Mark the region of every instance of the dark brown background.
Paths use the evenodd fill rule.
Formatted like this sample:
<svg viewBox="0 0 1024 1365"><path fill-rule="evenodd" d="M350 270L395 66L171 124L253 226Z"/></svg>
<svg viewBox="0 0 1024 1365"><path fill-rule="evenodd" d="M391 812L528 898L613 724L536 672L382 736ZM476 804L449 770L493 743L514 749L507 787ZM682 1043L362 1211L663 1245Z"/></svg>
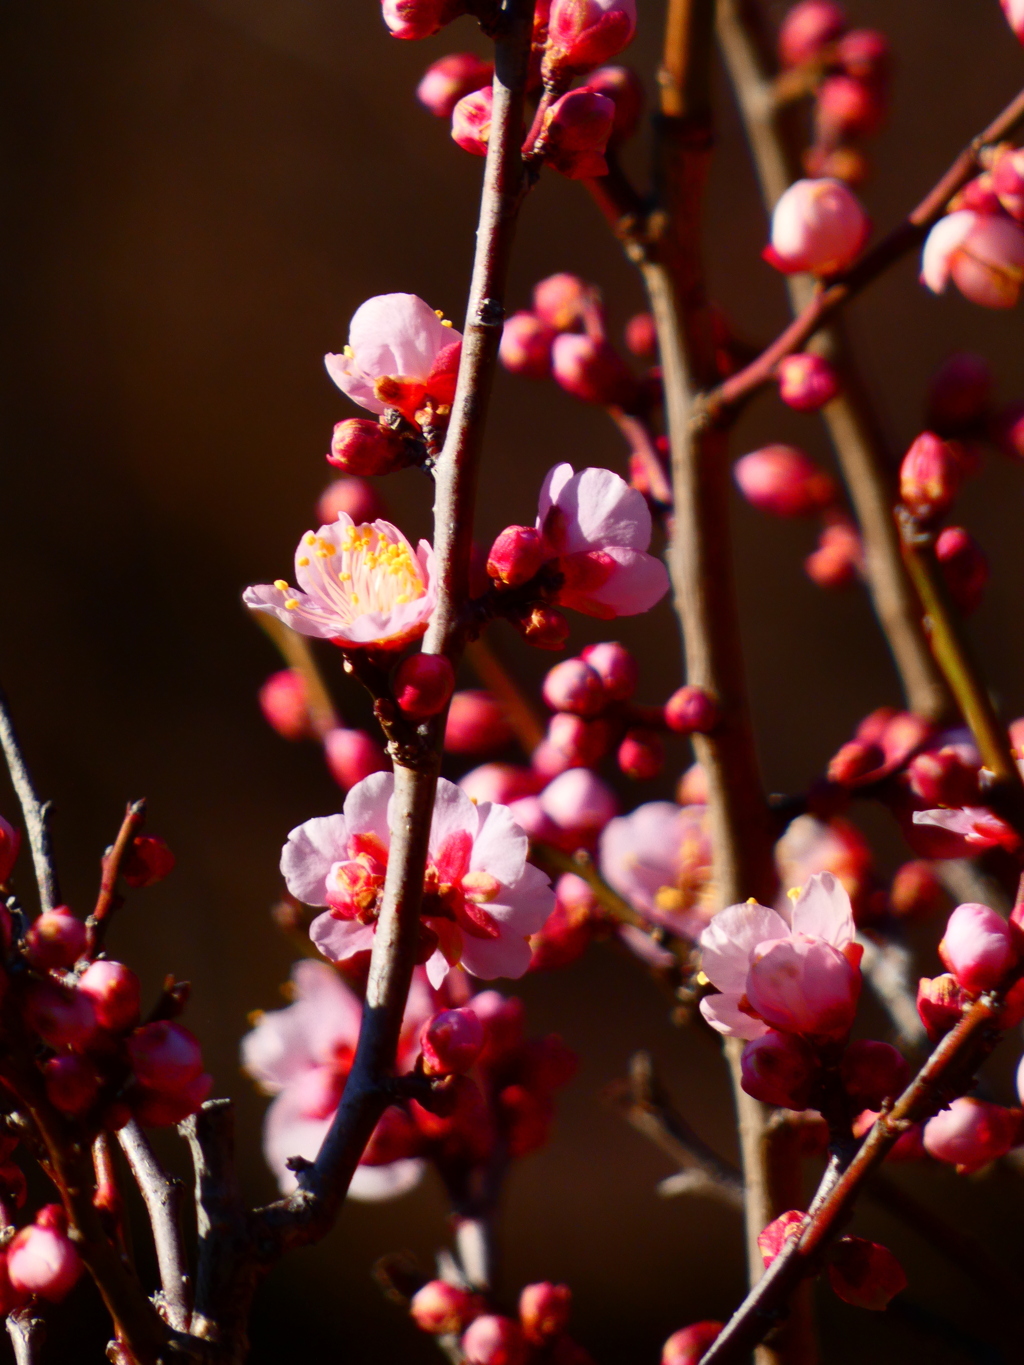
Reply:
<svg viewBox="0 0 1024 1365"><path fill-rule="evenodd" d="M321 355L342 345L353 308L378 291L413 290L457 319L464 303L480 170L411 99L421 68L448 49L482 45L468 21L423 45L390 41L370 0L3 0L0 10L0 135L3 145L3 445L0 664L41 789L55 798L65 896L83 909L126 796L149 795L152 828L172 841L180 862L169 883L133 898L112 939L153 990L167 969L195 983L189 1022L202 1034L219 1089L239 1098L244 1181L254 1197L271 1193L256 1137L262 1103L237 1071L237 1044L249 1008L274 1005L291 956L269 923L279 847L289 827L339 804L316 750L284 745L260 721L254 690L276 661L239 605L242 586L284 573L327 473L322 458L332 423L352 411L323 373ZM653 1361L667 1332L697 1317L725 1315L743 1288L738 1220L701 1201L658 1201L652 1187L667 1165L599 1104L598 1093L638 1044L653 1047L704 1135L731 1147L726 1081L711 1037L669 1029L662 999L609 949L566 972L522 984L536 1031L560 1030L584 1058L548 1150L523 1162L510 1183L505 1231L507 1283L567 1278L577 1294L577 1332L604 1363ZM798 789L868 708L898 699L892 671L862 595L824 596L799 571L814 532L736 510L739 569L751 686L767 785ZM886 27L899 57L894 109L865 198L879 227L888 227L1021 83L1024 61L993 0L851 0L854 21ZM428 1257L445 1232L441 1195L431 1182L396 1204L350 1207L326 1245L295 1258L268 1282L255 1321L253 1361L376 1362L438 1358L369 1283L368 1266L381 1251L409 1247ZM1024 394L1020 313L996 314L923 294L908 260L852 309L853 330L895 452L916 433L928 371L954 348L980 349L994 359L1004 397ZM606 421L553 389L500 378L482 487L481 538L532 515L539 478L557 458L622 467L623 449ZM894 1246L911 1272L910 1308L889 1324L821 1295L830 1365L862 1358L898 1362L927 1349L935 1362L988 1359L933 1315L987 1335L985 1302L914 1236L867 1210L858 1222ZM784 317L780 280L757 259L765 228L733 110L724 89L707 233L715 293L750 335L766 338ZM1019 620L1021 471L993 458L963 500L962 516L991 552L996 579L972 629L1007 716L1024 711ZM534 279L565 268L602 282L616 331L641 303L637 282L578 188L551 175L525 207L510 301L522 306ZM1020 1189L1005 1172L977 1184L937 1171L913 1173L913 1183L1019 1256ZM677 633L667 607L615 630L642 654L645 697L663 698L678 680ZM765 398L744 420L736 450L788 436L825 455L819 427ZM394 517L410 535L428 531L429 486L411 473L387 486ZM103 1337L61 1327L56 1318L48 1360L101 1361ZM652 71L661 6L644 0L632 61ZM550 661L497 641L534 678ZM351 719L364 719L363 701L346 686L339 693ZM1007 1057L993 1092L1008 1101ZM575 647L601 633L577 621ZM669 791L647 783L632 801Z"/></svg>

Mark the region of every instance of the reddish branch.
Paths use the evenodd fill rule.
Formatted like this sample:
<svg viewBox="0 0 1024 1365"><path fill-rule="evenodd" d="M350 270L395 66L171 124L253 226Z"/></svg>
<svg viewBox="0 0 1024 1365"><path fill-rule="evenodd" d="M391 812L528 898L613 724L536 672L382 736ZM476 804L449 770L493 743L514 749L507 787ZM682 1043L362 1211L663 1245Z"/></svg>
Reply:
<svg viewBox="0 0 1024 1365"><path fill-rule="evenodd" d="M124 860L131 848L135 835L145 822L146 804L144 799L129 803L121 826L114 844L105 854L101 865L101 880L97 899L93 912L86 921L87 935L87 956L94 957L101 950L109 918L122 902L116 889Z"/></svg>

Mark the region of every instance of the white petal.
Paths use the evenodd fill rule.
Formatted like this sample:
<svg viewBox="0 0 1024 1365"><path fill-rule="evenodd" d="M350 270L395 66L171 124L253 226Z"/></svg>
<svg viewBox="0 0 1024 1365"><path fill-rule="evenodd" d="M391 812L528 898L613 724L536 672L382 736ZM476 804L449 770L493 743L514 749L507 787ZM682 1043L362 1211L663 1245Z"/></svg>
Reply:
<svg viewBox="0 0 1024 1365"><path fill-rule="evenodd" d="M326 879L332 865L346 857L349 831L344 813L314 818L292 830L282 851L280 867L290 893L307 905L323 905L327 904Z"/></svg>
<svg viewBox="0 0 1024 1365"><path fill-rule="evenodd" d="M376 1202L398 1197L412 1190L419 1184L425 1169L425 1162L417 1158L406 1158L382 1165L358 1165L354 1174L348 1191L349 1197L357 1201Z"/></svg>
<svg viewBox="0 0 1024 1365"><path fill-rule="evenodd" d="M750 1017L738 1009L738 997L729 993L703 997L700 1003L700 1010L707 1023L723 1035L739 1037L748 1041L761 1036L768 1031L768 1027L761 1021Z"/></svg>
<svg viewBox="0 0 1024 1365"><path fill-rule="evenodd" d="M839 880L828 871L811 875L791 910L792 931L820 938L840 950L853 941L856 932L849 895Z"/></svg>
<svg viewBox="0 0 1024 1365"><path fill-rule="evenodd" d="M741 996L745 989L750 957L760 943L788 936L789 927L776 911L754 902L730 906L716 914L701 935L702 969L713 984L721 991Z"/></svg>
<svg viewBox="0 0 1024 1365"><path fill-rule="evenodd" d="M319 951L332 962L340 962L359 952L372 949L374 936L374 926L360 924L356 921L339 920L328 912L320 915L313 922L310 929L310 938Z"/></svg>

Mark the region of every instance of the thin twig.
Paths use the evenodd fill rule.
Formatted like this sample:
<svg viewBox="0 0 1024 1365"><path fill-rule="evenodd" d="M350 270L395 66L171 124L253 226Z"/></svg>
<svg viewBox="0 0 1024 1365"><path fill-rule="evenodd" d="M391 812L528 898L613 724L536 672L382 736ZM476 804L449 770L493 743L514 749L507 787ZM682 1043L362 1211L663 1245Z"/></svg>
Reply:
<svg viewBox="0 0 1024 1365"><path fill-rule="evenodd" d="M180 1220L182 1186L164 1171L137 1122L132 1120L118 1132L118 1139L146 1206L152 1230L161 1284L161 1299L168 1322L175 1330L188 1331L191 1314L191 1280L185 1253Z"/></svg>
<svg viewBox="0 0 1024 1365"><path fill-rule="evenodd" d="M10 1313L6 1319L6 1328L13 1348L16 1365L40 1365L42 1348L45 1340L45 1323L36 1308L26 1308Z"/></svg>
<svg viewBox="0 0 1024 1365"><path fill-rule="evenodd" d="M300 674L305 685L306 704L314 734L321 740L341 723L307 638L290 628L270 613L257 612L251 614L276 646L288 666Z"/></svg>
<svg viewBox="0 0 1024 1365"><path fill-rule="evenodd" d="M86 921L87 939L87 955L94 958L102 948L109 919L120 903L116 888L122 865L137 831L144 825L147 804L143 798L128 804L122 824L114 844L104 855L101 865L101 880L96 903L93 911Z"/></svg>
<svg viewBox="0 0 1024 1365"><path fill-rule="evenodd" d="M49 827L50 805L39 800L17 739L6 695L0 687L0 742L15 791L20 804L28 835L37 884L41 911L48 911L60 903L59 885L52 851Z"/></svg>

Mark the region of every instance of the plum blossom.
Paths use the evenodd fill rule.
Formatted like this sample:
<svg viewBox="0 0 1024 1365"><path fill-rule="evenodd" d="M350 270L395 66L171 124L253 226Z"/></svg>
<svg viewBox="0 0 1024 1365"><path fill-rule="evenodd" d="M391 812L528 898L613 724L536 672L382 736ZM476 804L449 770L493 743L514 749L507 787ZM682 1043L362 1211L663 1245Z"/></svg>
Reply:
<svg viewBox="0 0 1024 1365"><path fill-rule="evenodd" d="M984 307L1009 308L1017 302L1024 284L1024 231L1020 224L1009 218L960 209L946 215L931 229L922 253L921 280L933 293L943 293L951 278L965 298Z"/></svg>
<svg viewBox="0 0 1024 1365"><path fill-rule="evenodd" d="M527 938L541 929L554 907L554 894L545 875L526 861L529 840L505 805L473 801L456 785L440 778L431 826L421 934L435 948L427 963L427 975L435 988L457 962L479 978L519 977L528 969L531 953ZM326 957L337 962L372 947L389 854L393 773L378 773L364 779L349 791L342 813L313 819L291 831L282 853L281 866L289 891L305 904L329 907L311 924L311 940Z"/></svg>
<svg viewBox="0 0 1024 1365"><path fill-rule="evenodd" d="M937 855L949 857L970 856L978 849L1003 847L1012 852L1020 845L1020 838L1013 828L986 807L965 806L951 809L941 808L912 811L912 821L914 825L935 826L961 838L966 842L963 853L952 851Z"/></svg>
<svg viewBox="0 0 1024 1365"><path fill-rule="evenodd" d="M388 408L397 408L410 422L429 399L437 407L449 407L454 396L462 338L452 325L420 298L411 294L394 293L372 297L360 306L351 319L348 343L342 353L325 355L325 365L332 380L358 405L378 415Z"/></svg>
<svg viewBox="0 0 1024 1365"><path fill-rule="evenodd" d="M854 1018L861 983L859 964L862 949L854 942L855 930L849 896L836 877L826 871L812 876L790 907L772 910L751 900L719 912L700 936L703 972L720 993L701 1000L701 1011L709 1024L721 1033L750 1040L762 1036L770 1028L815 1038L844 1037Z"/></svg>
<svg viewBox="0 0 1024 1365"><path fill-rule="evenodd" d="M241 1043L242 1066L273 1099L265 1115L263 1140L265 1157L285 1194L296 1188L296 1179L285 1163L295 1155L314 1161L338 1106L354 1056L362 1014L361 1003L332 966L307 959L292 966L293 1004L263 1014ZM398 1150L415 1151L416 1138L398 1110L387 1110L349 1187L353 1198L372 1200L398 1196L417 1184L425 1164L412 1154L378 1164L373 1158ZM419 972L413 979L399 1046L398 1067L403 1072L411 1069L416 1059L418 1031L433 1011L432 995Z"/></svg>
<svg viewBox="0 0 1024 1365"><path fill-rule="evenodd" d="M669 586L667 570L661 561L646 553L652 534L651 514L643 496L612 471L590 467L577 474L567 462L551 468L542 486L536 527L542 534L549 555L564 579L553 600L558 604L601 619L638 614L650 609L663 597Z"/></svg>
<svg viewBox="0 0 1024 1365"><path fill-rule="evenodd" d="M711 850L704 805L678 807L673 802L658 801L643 804L630 814L610 820L601 836L599 856L602 877L653 925L661 925L695 942L709 922L710 904Z"/></svg>
<svg viewBox="0 0 1024 1365"><path fill-rule="evenodd" d="M344 647L399 649L423 634L435 604L434 553L428 542L421 540L415 552L400 530L383 520L358 525L344 512L339 512L336 522L305 533L295 554L296 589L283 580L247 588L242 599L249 608L270 613L301 634L330 640Z"/></svg>

